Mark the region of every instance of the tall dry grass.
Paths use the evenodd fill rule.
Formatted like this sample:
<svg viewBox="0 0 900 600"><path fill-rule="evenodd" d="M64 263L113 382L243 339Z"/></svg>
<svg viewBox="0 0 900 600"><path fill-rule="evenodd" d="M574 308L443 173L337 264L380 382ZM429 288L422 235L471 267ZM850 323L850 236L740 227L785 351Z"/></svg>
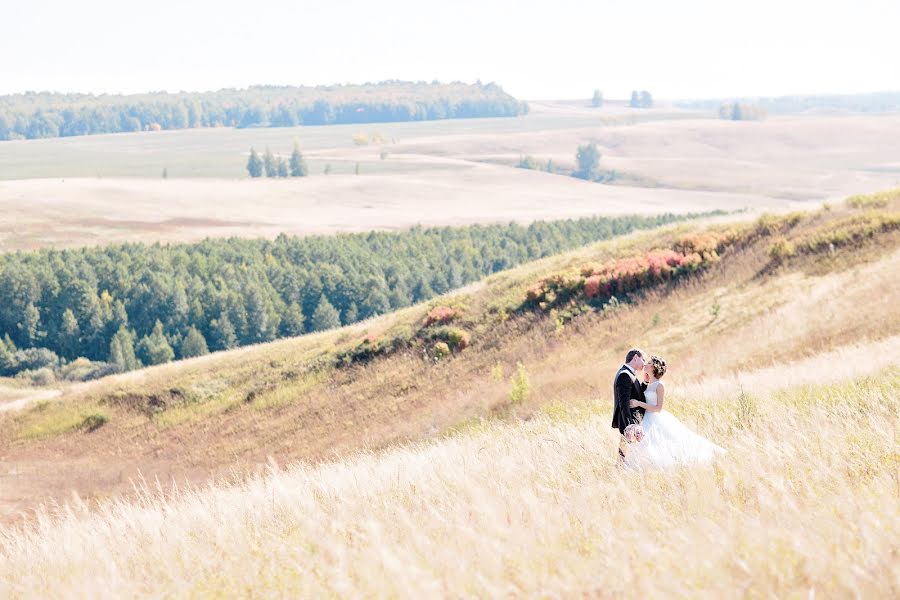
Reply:
<svg viewBox="0 0 900 600"><path fill-rule="evenodd" d="M897 565L900 535L897 420L900 373L896 362L877 373L878 361L859 361L843 370L857 379L787 388L782 372L746 373L737 378L753 388L703 400L674 392L670 405L692 426L730 451L715 467L644 473L623 472L614 457L616 441L605 406L590 411L555 408L521 425L484 422L457 436L379 453L366 453L316 467L299 464L241 484L170 493L148 486L138 503L112 502L93 512L76 506L52 516L48 511L26 529L0 530L0 594L4 597L432 597L439 596L762 597L897 597L900 587ZM829 354L803 363L804 369L826 371L836 356ZM884 356L878 344L858 350Z"/></svg>

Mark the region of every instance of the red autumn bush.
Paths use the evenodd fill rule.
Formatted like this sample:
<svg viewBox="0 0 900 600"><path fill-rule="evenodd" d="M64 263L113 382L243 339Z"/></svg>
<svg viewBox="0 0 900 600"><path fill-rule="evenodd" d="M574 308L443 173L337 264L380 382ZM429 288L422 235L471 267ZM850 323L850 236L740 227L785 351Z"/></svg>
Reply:
<svg viewBox="0 0 900 600"><path fill-rule="evenodd" d="M537 307L544 311L564 305L576 303L581 295L589 301L603 300L641 290L706 267L720 260L718 254L746 237L735 229L724 232L706 232L683 237L670 249L654 249L643 255L614 260L600 265L588 265L581 268L578 275L556 274L546 278L526 291L526 304Z"/></svg>
<svg viewBox="0 0 900 600"><path fill-rule="evenodd" d="M459 317L460 315L459 311L450 307L444 306L437 306L430 310L426 317L424 326L428 327L435 324L443 324L448 323Z"/></svg>

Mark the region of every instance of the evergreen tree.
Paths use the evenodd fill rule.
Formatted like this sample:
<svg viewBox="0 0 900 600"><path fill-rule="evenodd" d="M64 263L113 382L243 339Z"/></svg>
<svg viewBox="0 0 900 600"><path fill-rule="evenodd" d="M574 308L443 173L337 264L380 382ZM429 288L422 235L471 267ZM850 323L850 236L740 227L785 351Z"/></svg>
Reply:
<svg viewBox="0 0 900 600"><path fill-rule="evenodd" d="M285 161L283 157L278 157L276 161L276 172L278 177L286 178L289 174L287 161Z"/></svg>
<svg viewBox="0 0 900 600"><path fill-rule="evenodd" d="M335 328L341 325L339 313L328 300L324 294L322 294L317 307L313 313L310 326L312 331L322 331Z"/></svg>
<svg viewBox="0 0 900 600"><path fill-rule="evenodd" d="M263 163L262 161L253 147L251 147L250 154L246 167L250 177L255 178L261 177L263 173Z"/></svg>
<svg viewBox="0 0 900 600"><path fill-rule="evenodd" d="M209 352L206 341L201 332L194 327L190 327L181 345L181 358L188 358L207 355Z"/></svg>
<svg viewBox="0 0 900 600"><path fill-rule="evenodd" d="M299 144L295 142L290 160L290 173L291 177L302 177L308 175L308 168L299 147Z"/></svg>
<svg viewBox="0 0 900 600"><path fill-rule="evenodd" d="M653 105L653 101L652 96L649 91L644 90L640 92L640 106L644 108L651 108Z"/></svg>
<svg viewBox="0 0 900 600"><path fill-rule="evenodd" d="M112 364L116 365L120 372L125 372L140 368L142 365L135 355L134 343L134 339L131 333L127 328L121 327L113 337L111 342L107 361Z"/></svg>
<svg viewBox="0 0 900 600"><path fill-rule="evenodd" d="M271 151L267 145L265 152L263 160L264 171L266 177L271 178L277 176L277 167L274 156Z"/></svg>
<svg viewBox="0 0 900 600"><path fill-rule="evenodd" d="M359 320L357 304L355 302L351 302L350 306L345 310L342 319L343 324L346 325L353 323Z"/></svg>
<svg viewBox="0 0 900 600"><path fill-rule="evenodd" d="M595 142L590 143L579 147L576 154L576 160L578 167L572 176L590 181L597 179L599 175L599 163L601 155Z"/></svg>
<svg viewBox="0 0 900 600"><path fill-rule="evenodd" d="M592 99L592 106L596 108L601 107L603 103L603 97L602 93L598 88L594 92Z"/></svg>
<svg viewBox="0 0 900 600"><path fill-rule="evenodd" d="M255 287L251 289L246 302L247 308L247 313L248 341L255 343L260 342L270 341L275 338L277 330L277 325L272 317L269 304L257 288Z"/></svg>
<svg viewBox="0 0 900 600"><path fill-rule="evenodd" d="M161 322L157 320L150 335L141 339L137 346L137 353L144 364L151 365L156 365L166 363L172 361L175 355L174 351L165 336L163 330Z"/></svg>
<svg viewBox="0 0 900 600"><path fill-rule="evenodd" d="M301 335L305 332L305 319L300 306L297 302L293 302L288 307L285 312L280 324L280 335L287 337L293 337Z"/></svg>
<svg viewBox="0 0 900 600"><path fill-rule="evenodd" d="M210 327L214 348L218 350L227 350L237 347L238 343L236 332L227 314L223 313L218 319L213 319L210 323Z"/></svg>

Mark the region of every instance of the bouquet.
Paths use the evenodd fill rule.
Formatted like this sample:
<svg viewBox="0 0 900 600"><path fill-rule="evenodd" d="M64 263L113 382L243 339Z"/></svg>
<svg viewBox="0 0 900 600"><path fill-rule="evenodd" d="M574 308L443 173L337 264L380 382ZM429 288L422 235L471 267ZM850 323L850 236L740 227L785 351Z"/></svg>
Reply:
<svg viewBox="0 0 900 600"><path fill-rule="evenodd" d="M642 426L638 424L631 424L626 427L624 431L624 435L626 442L630 443L641 442L644 436L644 432Z"/></svg>

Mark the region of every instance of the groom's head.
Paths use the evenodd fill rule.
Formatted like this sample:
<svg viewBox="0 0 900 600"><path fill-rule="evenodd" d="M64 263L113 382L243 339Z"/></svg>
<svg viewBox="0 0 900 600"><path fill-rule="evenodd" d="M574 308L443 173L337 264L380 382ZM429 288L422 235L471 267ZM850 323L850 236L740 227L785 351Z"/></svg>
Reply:
<svg viewBox="0 0 900 600"><path fill-rule="evenodd" d="M634 348L627 352L625 360L625 364L632 368L636 373L644 368L644 354L640 349Z"/></svg>

